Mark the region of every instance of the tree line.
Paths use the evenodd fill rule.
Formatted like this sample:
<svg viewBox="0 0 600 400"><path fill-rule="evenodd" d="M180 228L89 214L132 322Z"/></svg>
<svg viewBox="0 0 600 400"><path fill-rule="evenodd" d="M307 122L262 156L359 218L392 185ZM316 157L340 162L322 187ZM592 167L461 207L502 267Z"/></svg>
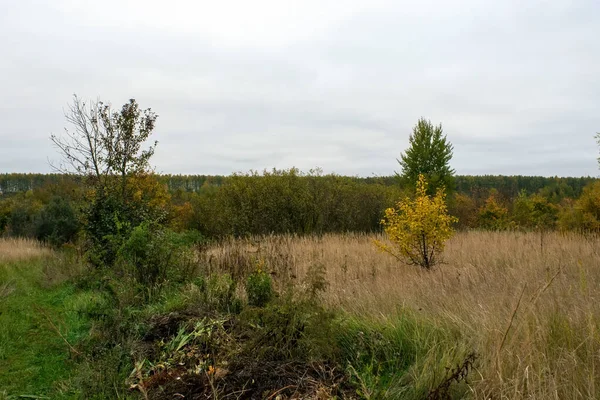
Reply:
<svg viewBox="0 0 600 400"><path fill-rule="evenodd" d="M384 211L412 192L406 187L384 181L310 172L305 173L293 168L286 170L276 170L236 174L213 181L208 176L198 190L188 190L181 186L174 190L169 189L168 181L176 181L171 177L148 175L135 181L129 180L127 195L130 211L147 209L133 207L136 201L147 202L155 214L162 207L160 214L173 229L179 231L194 230L206 237L238 236L256 234L294 233L299 234L319 234L335 232L379 232ZM546 185L533 192L522 187L515 197L487 184L496 180L474 182L468 190L461 191L461 177L456 177L456 191L447 196L449 212L458 218L457 229L535 229L542 226L546 229L578 229L595 230L600 218L600 207L595 206L600 195L600 182L592 179L583 187L584 178L545 178ZM88 189L76 181L62 177L48 181L27 191L0 196L0 231L7 235L48 237L48 220L53 213L57 214L56 221L74 219L73 223L61 223L65 227L76 225L90 199Z"/></svg>
<svg viewBox="0 0 600 400"><path fill-rule="evenodd" d="M581 195L584 187L594 182L598 178L588 177L551 177L514 175L510 176L500 175L454 175L454 189L458 193L480 199L487 198L490 190L495 189L502 198L507 201L512 201L523 191L529 194L540 192L554 202L559 202L565 198L575 199ZM49 185L63 184L68 181L80 182L80 178L72 175L53 173L48 174L32 173L0 173L0 191L7 195L36 189L40 189ZM232 176L212 175L192 175L160 174L155 177L171 192L200 192L208 187L215 186L221 186ZM374 184L386 186L403 186L395 175L377 177L347 177L348 179L365 184Z"/></svg>

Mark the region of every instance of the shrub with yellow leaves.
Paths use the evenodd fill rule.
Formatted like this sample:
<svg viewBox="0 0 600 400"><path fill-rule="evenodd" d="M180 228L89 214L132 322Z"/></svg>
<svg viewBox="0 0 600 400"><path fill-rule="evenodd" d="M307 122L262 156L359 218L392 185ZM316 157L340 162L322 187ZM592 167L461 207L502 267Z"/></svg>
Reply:
<svg viewBox="0 0 600 400"><path fill-rule="evenodd" d="M448 214L445 198L445 192L443 188L438 189L435 196L427 196L427 183L423 175L419 175L416 191L416 196L414 200L408 198L397 203L397 209L389 208L385 211L385 216L381 223L391 243L387 244L379 241L374 242L380 249L409 264L416 265L429 270L440 261L440 256L444 249L445 242L451 237L454 232L451 225L459 219Z"/></svg>

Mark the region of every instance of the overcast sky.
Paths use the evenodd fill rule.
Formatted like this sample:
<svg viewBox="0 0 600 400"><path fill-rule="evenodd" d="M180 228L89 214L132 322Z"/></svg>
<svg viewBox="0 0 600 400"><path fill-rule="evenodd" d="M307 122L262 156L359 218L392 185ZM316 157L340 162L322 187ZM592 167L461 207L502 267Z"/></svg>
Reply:
<svg viewBox="0 0 600 400"><path fill-rule="evenodd" d="M363 176L388 175L399 169L396 160L406 147L412 127L422 116L442 125L455 150L452 165L459 174L504 174L576 176L598 176L596 134L600 129L600 0L501 0L421 1L339 0L166 1L0 0L0 172L49 172L48 159L58 159L48 135L62 132L66 124L63 112L75 94L84 99L101 99L118 108L131 97L159 114L154 137L160 142L153 162L161 173L222 174L253 169L298 167L303 170L319 166L326 172Z"/></svg>

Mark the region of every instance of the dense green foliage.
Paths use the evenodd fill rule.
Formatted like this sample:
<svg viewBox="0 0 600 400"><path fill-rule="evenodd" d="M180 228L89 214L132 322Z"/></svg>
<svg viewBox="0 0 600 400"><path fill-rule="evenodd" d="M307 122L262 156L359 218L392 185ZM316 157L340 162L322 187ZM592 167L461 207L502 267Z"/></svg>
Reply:
<svg viewBox="0 0 600 400"><path fill-rule="evenodd" d="M41 210L37 223L36 236L38 240L47 241L54 246L58 246L70 242L74 240L80 228L78 217L69 200L61 197L55 197Z"/></svg>
<svg viewBox="0 0 600 400"><path fill-rule="evenodd" d="M586 187L578 200L566 202L559 216L559 224L560 228L565 230L578 229L595 232L600 231L600 182L595 182Z"/></svg>
<svg viewBox="0 0 600 400"><path fill-rule="evenodd" d="M588 177L552 177L516 175L512 176L496 175L454 175L455 187L457 192L477 198L485 198L490 189L496 189L503 198L510 199L517 197L523 189L529 194L540 192L554 203L558 203L564 198L579 198L585 186L596 180L596 178ZM78 182L77 177L61 174L44 174L0 173L0 190L6 195L52 187L71 187ZM223 176L193 175L158 175L157 178L161 184L165 185L171 193L186 193L196 192L201 193L212 187L220 187L231 177ZM395 176L383 176L381 177L347 177L353 181L368 184L379 184L385 186L397 186L398 182ZM321 175L326 178L331 175Z"/></svg>
<svg viewBox="0 0 600 400"><path fill-rule="evenodd" d="M94 236L103 239L97 249L111 253L110 259L115 259L120 244L111 242L112 235L120 235L118 228L128 231L149 218L166 223L171 229L182 232L194 231L205 237L219 237L233 235L284 233L306 234L349 231L362 232L379 231L384 211L410 192L392 178L361 178L322 174L318 171L303 173L295 169L231 175L227 177L187 176L143 176L128 181L126 207L116 198L98 198L93 209L89 209L85 186L76 182L75 178L61 175L35 176L0 175L0 184L15 181L38 182L40 186L26 192L4 193L0 198L0 229L7 235L36 237L38 224L43 209L55 196L67 200L80 220ZM477 177L455 176L457 192L448 197L449 212L460 219L455 227L462 229L478 228L491 229L537 229L541 222L548 229L592 229L594 212L584 213L580 199L584 188L596 181L592 178L564 178L481 176Z"/></svg>
<svg viewBox="0 0 600 400"><path fill-rule="evenodd" d="M177 270L179 254L177 248L169 237L169 233L156 226L146 223L142 223L134 228L122 244L118 251L118 258L121 262L125 270L131 273L139 284L148 289L155 289L163 285L168 279L168 272Z"/></svg>
<svg viewBox="0 0 600 400"><path fill-rule="evenodd" d="M400 176L404 183L414 188L416 186L419 176L423 175L429 184L428 191L428 195L434 195L440 187L444 187L447 193L451 193L454 189L454 170L450 167L449 163L452 157L453 146L443 134L442 125L435 126L428 120L421 118L414 127L412 133L409 137L409 148L403 153L398 161L402 169Z"/></svg>
<svg viewBox="0 0 600 400"><path fill-rule="evenodd" d="M248 300L248 304L252 306L263 307L273 298L273 286L271 277L266 271L259 270L247 277L246 286L246 292Z"/></svg>
<svg viewBox="0 0 600 400"><path fill-rule="evenodd" d="M275 170L261 174L254 172L247 174L238 174L227 178L222 186L209 188L197 194L190 194L182 198L188 198L194 211L193 220L188 228L194 228L211 236L284 233L297 233L302 234L351 231L376 231L384 209L391 205L401 192L398 187L375 184L367 184L356 179L332 175L322 176L312 173L304 175L294 168L287 171Z"/></svg>
<svg viewBox="0 0 600 400"><path fill-rule="evenodd" d="M487 197L491 189L495 189L502 198L506 200L510 200L516 198L523 190L528 194L540 193L550 201L555 204L560 202L563 198L576 198L580 196L585 186L595 181L595 178L587 177L552 177L530 176L502 176L498 175L472 176L463 176L459 175L455 177L456 191L470 196L477 200Z"/></svg>

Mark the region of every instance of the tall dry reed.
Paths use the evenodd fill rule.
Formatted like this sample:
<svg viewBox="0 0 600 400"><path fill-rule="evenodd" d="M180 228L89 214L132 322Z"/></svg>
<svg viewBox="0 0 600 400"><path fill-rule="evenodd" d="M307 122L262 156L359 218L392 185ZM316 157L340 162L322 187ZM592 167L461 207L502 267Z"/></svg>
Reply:
<svg viewBox="0 0 600 400"><path fill-rule="evenodd" d="M10 238L0 238L0 262L6 262L21 261L39 257L48 256L52 254L52 250L46 247L38 241L30 239Z"/></svg>

